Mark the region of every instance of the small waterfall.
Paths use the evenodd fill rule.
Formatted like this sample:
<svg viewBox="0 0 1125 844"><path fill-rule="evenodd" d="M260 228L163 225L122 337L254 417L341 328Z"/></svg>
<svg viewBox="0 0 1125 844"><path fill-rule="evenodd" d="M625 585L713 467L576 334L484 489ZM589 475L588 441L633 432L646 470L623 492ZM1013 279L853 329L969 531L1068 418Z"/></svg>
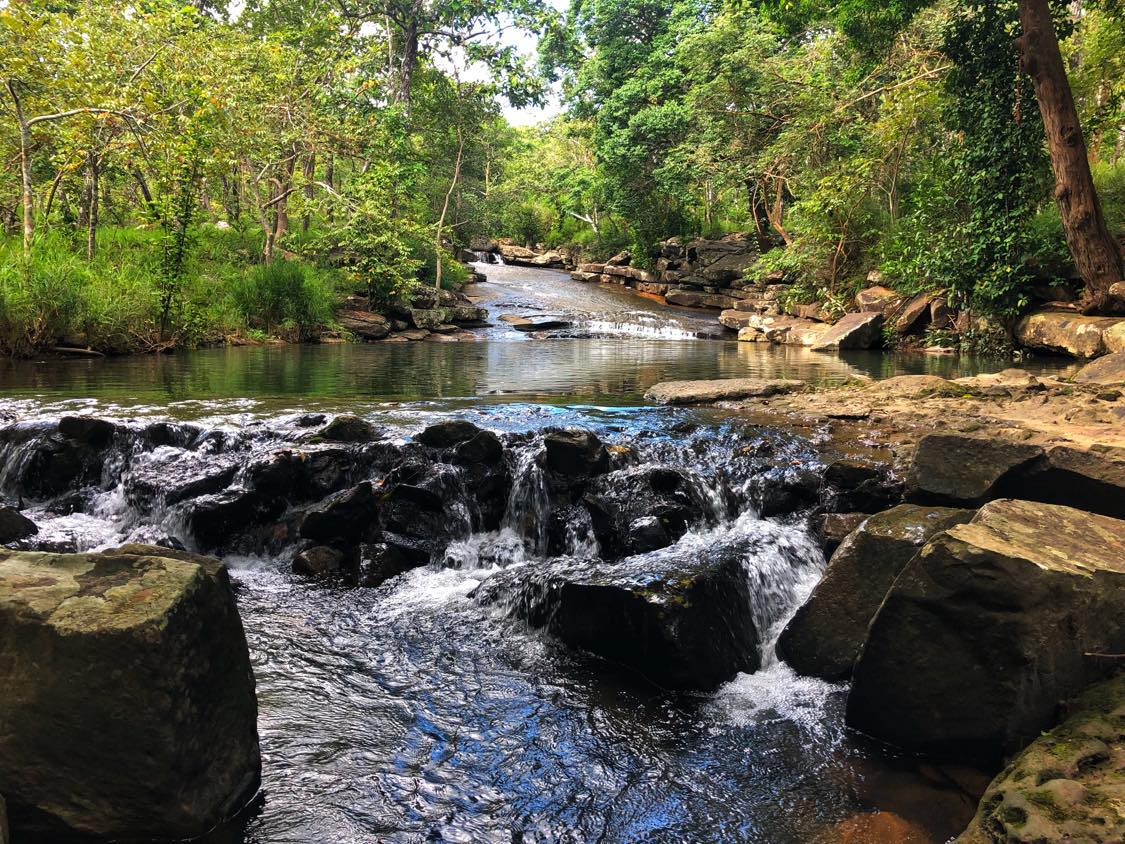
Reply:
<svg viewBox="0 0 1125 844"><path fill-rule="evenodd" d="M531 553L536 555L544 553L548 544L548 532L551 504L547 488L547 482L541 462L543 451L542 443L537 442L516 452L512 475L513 481L504 518L504 527L516 535L522 537Z"/></svg>
<svg viewBox="0 0 1125 844"><path fill-rule="evenodd" d="M477 262L485 264L505 265L503 258L498 252L491 252L479 250L473 252L476 258Z"/></svg>

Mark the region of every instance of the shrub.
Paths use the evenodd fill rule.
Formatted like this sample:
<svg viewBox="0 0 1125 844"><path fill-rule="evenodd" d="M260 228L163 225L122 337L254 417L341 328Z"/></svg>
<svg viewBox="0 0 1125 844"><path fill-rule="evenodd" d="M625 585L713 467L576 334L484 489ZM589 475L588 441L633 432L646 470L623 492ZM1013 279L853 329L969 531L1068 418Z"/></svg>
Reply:
<svg viewBox="0 0 1125 844"><path fill-rule="evenodd" d="M294 327L301 336L307 336L315 329L331 322L335 293L326 277L305 264L281 259L255 267L236 279L231 288L231 295L236 309L251 328L260 328L270 333L281 327Z"/></svg>

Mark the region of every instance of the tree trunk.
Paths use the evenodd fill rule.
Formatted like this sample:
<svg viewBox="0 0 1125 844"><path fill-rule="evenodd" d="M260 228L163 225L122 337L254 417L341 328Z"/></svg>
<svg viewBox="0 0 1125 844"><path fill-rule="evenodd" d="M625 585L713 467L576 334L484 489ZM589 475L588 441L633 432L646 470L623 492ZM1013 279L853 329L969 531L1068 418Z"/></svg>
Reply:
<svg viewBox="0 0 1125 844"><path fill-rule="evenodd" d="M412 21L408 27L404 28L402 40L402 54L400 58L398 85L395 100L404 106L407 117L409 116L411 101L412 78L418 61L419 39L417 22Z"/></svg>
<svg viewBox="0 0 1125 844"><path fill-rule="evenodd" d="M87 260L92 261L96 251L96 235L99 213L99 161L96 153L92 150L87 153L86 182L86 207L87 249Z"/></svg>
<svg viewBox="0 0 1125 844"><path fill-rule="evenodd" d="M1048 0L1019 0L1019 11L1023 35L1020 41L1022 70L1029 75L1033 82L1048 141L1055 180L1055 194L1066 239L1077 269L1085 284L1084 309L1090 312L1111 308L1110 286L1122 280L1122 264L1119 249L1107 226L1093 182L1081 126L1066 73L1051 15Z"/></svg>
<svg viewBox="0 0 1125 844"><path fill-rule="evenodd" d="M458 145L452 181L446 194L436 229L435 240L435 255L436 261L435 288L440 290L442 278L442 237L445 220L451 197L460 179L464 144L464 137L462 129L458 125L457 130Z"/></svg>
<svg viewBox="0 0 1125 844"><path fill-rule="evenodd" d="M334 156L329 152L325 166L325 184L327 184L330 190L326 200L326 218L328 223L334 223L334 212L335 198L331 192L335 190L334 171Z"/></svg>
<svg viewBox="0 0 1125 844"><path fill-rule="evenodd" d="M306 208L302 218L302 232L307 234L310 228L311 218L310 210L312 201L314 194L314 187L313 182L315 178L316 162L315 152L310 152L304 161L303 174L305 181L304 193L306 200Z"/></svg>
<svg viewBox="0 0 1125 844"><path fill-rule="evenodd" d="M32 238L34 231L34 203L30 153L30 132L22 106L22 101L16 89L17 83L12 79L8 79L5 84L12 99L19 129L20 145L21 187L23 214L22 228L23 232L23 247L25 254L30 252Z"/></svg>

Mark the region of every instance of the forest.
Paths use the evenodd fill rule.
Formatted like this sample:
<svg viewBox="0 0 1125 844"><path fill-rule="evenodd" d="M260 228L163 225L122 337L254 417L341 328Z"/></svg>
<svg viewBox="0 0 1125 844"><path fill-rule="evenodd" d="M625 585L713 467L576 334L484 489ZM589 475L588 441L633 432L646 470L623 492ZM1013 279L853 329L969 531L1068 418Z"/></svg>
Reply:
<svg viewBox="0 0 1125 844"><path fill-rule="evenodd" d="M421 285L459 286L469 275L457 252L483 238L560 249L580 260L602 260L626 248L643 267L664 239L751 232L761 253L750 274L783 273L806 302L844 302L872 276L902 293L944 290L953 304L1003 318L1042 300L1076 295L1082 309L1107 312L1117 308L1125 211L1125 13L1114 0L962 2L575 0L563 11L541 0L249 0L245 3L100 0L10 0L0 13L0 352L18 355L75 344L108 352L146 351L276 336L298 341L333 323L334 308L349 293L383 304ZM535 126L510 126L502 108L558 103L557 115Z"/></svg>

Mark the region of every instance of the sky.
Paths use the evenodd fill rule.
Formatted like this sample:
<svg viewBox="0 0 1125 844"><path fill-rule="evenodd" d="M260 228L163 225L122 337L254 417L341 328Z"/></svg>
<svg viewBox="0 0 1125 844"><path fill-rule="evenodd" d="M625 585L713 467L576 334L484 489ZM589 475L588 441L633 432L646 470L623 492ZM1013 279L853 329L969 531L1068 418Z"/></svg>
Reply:
<svg viewBox="0 0 1125 844"><path fill-rule="evenodd" d="M517 109L505 104L504 115L510 124L518 126L532 125L557 116L562 111L557 90L553 90L547 104L541 108L523 108ZM507 32L502 37L502 43L515 45L522 54L534 57L536 53L537 36L526 32L516 30ZM546 0L555 8L561 12L566 10L569 5L569 0Z"/></svg>

